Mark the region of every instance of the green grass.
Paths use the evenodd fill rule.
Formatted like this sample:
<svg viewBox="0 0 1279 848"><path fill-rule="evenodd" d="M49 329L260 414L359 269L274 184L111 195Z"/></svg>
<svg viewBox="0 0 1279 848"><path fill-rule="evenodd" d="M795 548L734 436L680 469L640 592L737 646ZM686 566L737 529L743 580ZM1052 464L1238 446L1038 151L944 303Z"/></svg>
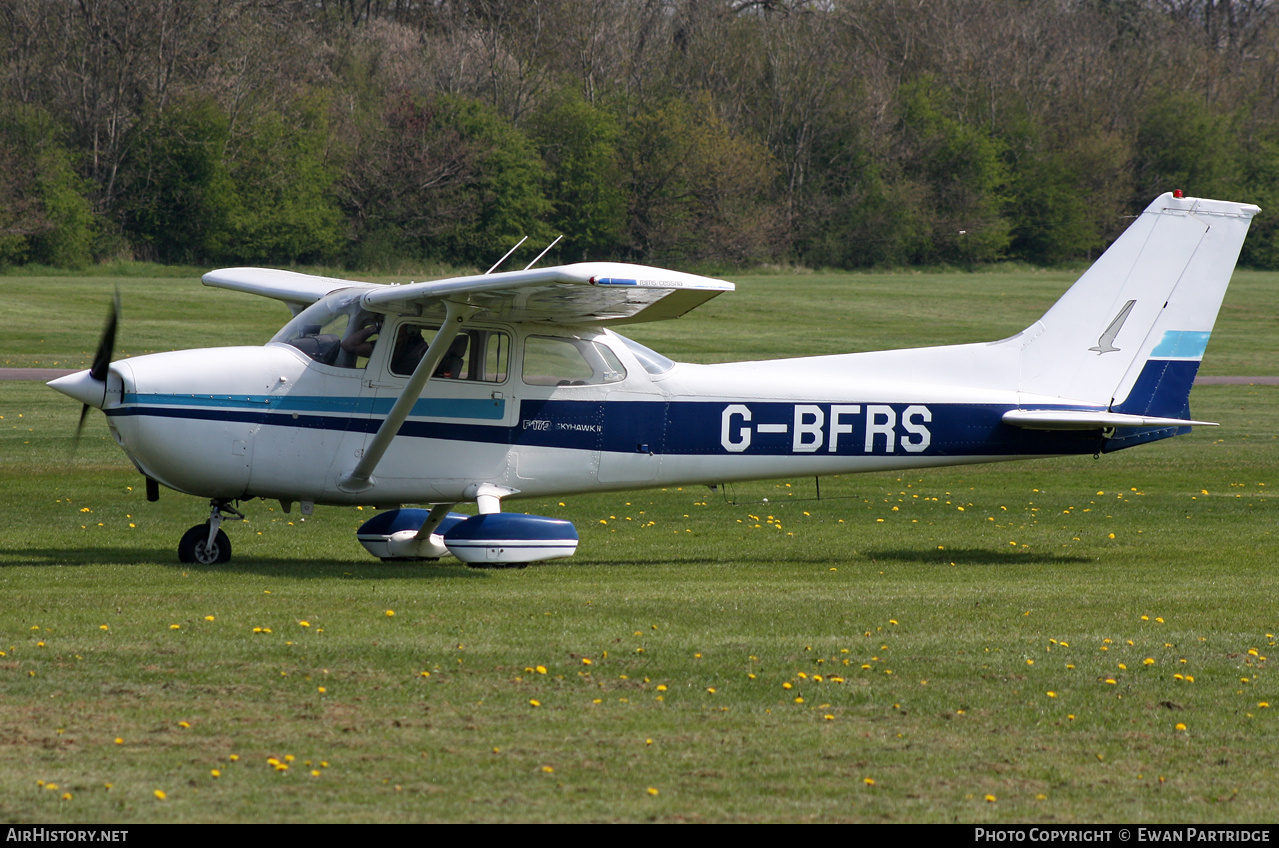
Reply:
<svg viewBox="0 0 1279 848"><path fill-rule="evenodd" d="M1193 413L1224 426L1112 455L821 480L821 501L810 478L735 486L729 493L689 488L521 502L521 510L573 519L583 538L577 557L517 571L474 571L455 565L385 566L365 556L352 534L369 512L321 507L305 521L269 502L248 503L249 522L226 526L237 552L228 566L196 569L175 563L176 538L206 515L202 501L169 493L148 505L138 476L94 416L74 457L69 450L78 407L36 383L0 383L0 586L6 609L0 620L0 790L9 822L296 821L800 821L1127 822L1274 821L1279 805L1271 774L1279 746L1279 691L1269 669L1277 631L1273 568L1279 554L1272 487L1279 486L1279 400L1273 387L1211 386L1193 391ZM1035 318L1069 280L959 274L753 278L685 320L631 329L664 353L714 359L975 340L1009 334ZM284 319L280 306L181 280L126 279L123 349L225 341L261 341ZM9 326L41 327L50 315L66 316L30 365L89 357L111 282L69 277L61 296L0 297ZM1269 275L1240 275L1208 351L1205 373L1275 374ZM7 335L0 361L27 354Z"/></svg>

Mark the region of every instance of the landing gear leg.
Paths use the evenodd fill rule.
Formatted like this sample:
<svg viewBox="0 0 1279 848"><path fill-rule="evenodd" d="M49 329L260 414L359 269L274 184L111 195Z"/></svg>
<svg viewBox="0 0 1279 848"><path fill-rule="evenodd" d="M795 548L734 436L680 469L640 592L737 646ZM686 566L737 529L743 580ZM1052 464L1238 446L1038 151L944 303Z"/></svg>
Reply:
<svg viewBox="0 0 1279 848"><path fill-rule="evenodd" d="M229 501L213 499L210 503L210 518L205 524L197 525L188 530L179 541L178 552L180 562L207 565L226 563L231 560L231 545L225 532L219 528L223 520L244 520L243 513L231 506ZM222 513L229 513L225 518Z"/></svg>

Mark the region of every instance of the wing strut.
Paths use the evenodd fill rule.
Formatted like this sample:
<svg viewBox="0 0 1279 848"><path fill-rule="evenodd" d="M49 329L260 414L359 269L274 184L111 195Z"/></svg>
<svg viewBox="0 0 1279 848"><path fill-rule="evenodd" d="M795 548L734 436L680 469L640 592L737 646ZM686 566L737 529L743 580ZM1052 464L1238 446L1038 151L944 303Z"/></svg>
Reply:
<svg viewBox="0 0 1279 848"><path fill-rule="evenodd" d="M479 307L445 301L446 315L443 324L432 340L403 390L371 441L365 448L355 468L338 480L338 488L347 492L363 491L373 486L372 473L402 425L467 318L479 311Z"/></svg>
<svg viewBox="0 0 1279 848"><path fill-rule="evenodd" d="M423 524L414 537L418 541L429 541L431 536L447 516L456 503L438 503L431 505L431 509Z"/></svg>

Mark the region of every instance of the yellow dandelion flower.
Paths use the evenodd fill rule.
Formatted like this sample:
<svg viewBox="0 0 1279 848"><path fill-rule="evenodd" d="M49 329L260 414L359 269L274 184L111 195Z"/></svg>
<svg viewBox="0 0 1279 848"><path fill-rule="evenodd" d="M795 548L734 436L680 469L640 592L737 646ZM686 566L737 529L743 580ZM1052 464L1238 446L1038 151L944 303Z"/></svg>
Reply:
<svg viewBox="0 0 1279 848"><path fill-rule="evenodd" d="M396 613L392 610L389 609L385 611L385 615L388 617L393 617Z"/></svg>
<svg viewBox="0 0 1279 848"><path fill-rule="evenodd" d="M994 803L997 801L997 797L992 794L988 794L984 796L984 800L988 803Z"/></svg>
<svg viewBox="0 0 1279 848"><path fill-rule="evenodd" d="M68 792L64 792L61 797L61 800L68 801L72 799L73 797L72 793Z"/></svg>
<svg viewBox="0 0 1279 848"><path fill-rule="evenodd" d="M158 800L164 800L167 798L167 794L162 790L158 789L153 792L154 797Z"/></svg>
<svg viewBox="0 0 1279 848"><path fill-rule="evenodd" d="M659 793L659 789L649 786L646 791L649 796L657 796Z"/></svg>
<svg viewBox="0 0 1279 848"><path fill-rule="evenodd" d="M117 736L114 740L114 744L119 745L123 744L124 742L123 738Z"/></svg>
<svg viewBox="0 0 1279 848"><path fill-rule="evenodd" d="M863 783L867 786L872 786L876 785L875 779L870 777L863 778Z"/></svg>
<svg viewBox="0 0 1279 848"><path fill-rule="evenodd" d="M109 626L105 624L101 625L100 625L99 629L103 631L107 631L109 630Z"/></svg>
<svg viewBox="0 0 1279 848"><path fill-rule="evenodd" d="M191 725L186 721L179 721L178 726L184 729L188 729Z"/></svg>
<svg viewBox="0 0 1279 848"><path fill-rule="evenodd" d="M176 623L169 625L169 630L178 630L180 629L180 625Z"/></svg>
<svg viewBox="0 0 1279 848"><path fill-rule="evenodd" d="M1183 723L1176 723L1174 730L1181 732L1187 730L1187 726Z"/></svg>
<svg viewBox="0 0 1279 848"><path fill-rule="evenodd" d="M1057 694L1053 690L1052 692L1051 690L1046 693L1047 697L1052 698L1056 698Z"/></svg>
<svg viewBox="0 0 1279 848"><path fill-rule="evenodd" d="M221 771L217 769L213 769L210 771L210 775L215 778L221 777Z"/></svg>
<svg viewBox="0 0 1279 848"><path fill-rule="evenodd" d="M553 767L549 765L545 765L541 767L542 773L550 774L554 772Z"/></svg>
<svg viewBox="0 0 1279 848"><path fill-rule="evenodd" d="M534 699L530 699L529 702L530 706L537 707L541 707L540 701Z"/></svg>

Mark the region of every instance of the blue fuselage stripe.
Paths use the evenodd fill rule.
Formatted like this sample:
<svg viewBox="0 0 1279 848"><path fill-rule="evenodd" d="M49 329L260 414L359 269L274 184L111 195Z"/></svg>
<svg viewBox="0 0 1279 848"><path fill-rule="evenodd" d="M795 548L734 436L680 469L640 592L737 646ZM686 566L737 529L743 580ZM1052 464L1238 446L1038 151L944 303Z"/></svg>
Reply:
<svg viewBox="0 0 1279 848"><path fill-rule="evenodd" d="M123 398L124 405L133 405L214 409L260 409L275 412L299 413L304 412L352 415L387 415L395 401L395 397L371 398L319 396L263 395L139 394L127 392ZM419 417L480 419L501 421L505 414L505 400L498 398L422 398L415 403L410 415Z"/></svg>
<svg viewBox="0 0 1279 848"><path fill-rule="evenodd" d="M675 455L739 455L750 456L811 455L986 456L1047 455L1096 452L1100 445L1100 432L1050 432L1021 429L1002 423L1001 416L1013 407L1005 404L868 404L700 401L675 402L523 400L519 419L513 425L410 419L403 424L398 434L407 437L582 450ZM224 421L266 426L374 433L381 424L382 416L361 413L363 400L335 397L325 414L257 407L225 398L203 399L189 396L181 406L169 396L154 404L150 396L136 396L133 403L108 411L108 415Z"/></svg>

